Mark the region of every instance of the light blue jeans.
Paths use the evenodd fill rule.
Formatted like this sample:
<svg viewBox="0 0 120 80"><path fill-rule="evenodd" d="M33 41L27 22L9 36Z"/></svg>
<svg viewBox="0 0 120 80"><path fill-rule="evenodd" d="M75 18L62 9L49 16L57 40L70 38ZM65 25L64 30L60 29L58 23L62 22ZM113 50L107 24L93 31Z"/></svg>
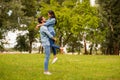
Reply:
<svg viewBox="0 0 120 80"><path fill-rule="evenodd" d="M46 45L47 46L43 46L45 55L44 66L44 70L47 71L48 71L48 67L50 55L50 46Z"/></svg>

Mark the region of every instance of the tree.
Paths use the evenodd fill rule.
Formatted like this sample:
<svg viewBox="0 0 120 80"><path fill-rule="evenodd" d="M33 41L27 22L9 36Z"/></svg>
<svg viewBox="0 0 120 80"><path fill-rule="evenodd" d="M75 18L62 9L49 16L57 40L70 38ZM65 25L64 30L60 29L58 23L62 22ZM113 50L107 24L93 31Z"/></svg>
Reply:
<svg viewBox="0 0 120 80"><path fill-rule="evenodd" d="M113 0L115 1L111 0L106 0L108 1L104 0L106 1L102 0L97 0L97 1L99 5L99 11L101 15L101 17L103 21L104 27L108 29L106 32L107 34L106 33L106 38L105 42L102 43L105 44L106 44L106 48L103 49L106 49L106 54L119 55L120 39L119 41L120 37L120 30L119 32L120 26L120 11L119 13L120 9L120 4L119 6L120 2L119 0Z"/></svg>
<svg viewBox="0 0 120 80"><path fill-rule="evenodd" d="M28 32L27 37L28 35L29 43L29 53L33 52L32 51L32 43L37 40L35 39L37 34L37 31L35 30L36 22L35 17L36 19L37 12L39 5L38 6L39 1L35 0L31 0L27 1L28 0L22 0L21 3L22 1L22 5L26 6L21 10L25 12L24 16L26 17L23 19L24 24L28 26L24 28L21 29L23 30L27 30Z"/></svg>
<svg viewBox="0 0 120 80"><path fill-rule="evenodd" d="M28 38L29 40L29 53L33 52L32 51L32 43L36 41L37 33L38 33L35 29L36 23L32 22L31 23L28 27L28 32L30 32L26 35L30 38Z"/></svg>
<svg viewBox="0 0 120 80"><path fill-rule="evenodd" d="M41 9L40 7L41 13L39 15L47 16L48 9L49 10L53 10L55 13L57 18L57 22L58 22L56 26L55 27L56 33L57 31L56 35L59 35L56 37L59 37L59 42L58 42L61 46L66 44L63 42L62 43L63 39L65 39L64 37L68 37L63 34L67 34L71 35L72 34L69 28L72 27L68 25L70 25L69 22L70 24L69 20L69 16L70 18L69 13L67 16L68 10L70 13L70 9L69 9L65 7L64 7L57 2L58 1L50 0L50 4L48 4L41 2ZM68 38L66 38L65 42L67 39L68 41L69 36Z"/></svg>
<svg viewBox="0 0 120 80"><path fill-rule="evenodd" d="M0 3L0 40L1 42L0 43L2 43L5 44L1 41L5 40L4 36L5 38L5 33L11 30L13 30L13 31L19 27L20 26L19 22L23 17L23 11L21 9L24 7L21 5L21 1L19 0L15 1L17 0L1 0ZM3 46L1 44L0 45ZM4 46L3 47L4 49Z"/></svg>
<svg viewBox="0 0 120 80"><path fill-rule="evenodd" d="M92 42L96 39L98 39L95 37L99 36L97 34L99 33L96 33L100 30L96 29L100 26L98 25L100 20L98 16L98 12L96 8L95 7L91 7L89 1L83 1L82 3L78 3L74 9L73 12L75 13L72 13L77 15L75 15L76 17L73 24L74 24L72 28L72 32L76 34L81 34L83 38L84 44L85 55L86 54L88 54L88 52L86 48L86 41L88 41ZM91 36L91 32L94 33L94 37L93 35L91 39L90 35Z"/></svg>
<svg viewBox="0 0 120 80"><path fill-rule="evenodd" d="M15 49L21 51L21 52L24 51L28 51L29 49L28 39L27 36L23 35L19 35L17 38L17 44L15 45Z"/></svg>
<svg viewBox="0 0 120 80"><path fill-rule="evenodd" d="M77 35L71 35L71 36L68 42L67 41L67 45L69 48L68 47L69 52L73 52L71 53L77 52L79 55L81 51L81 48L83 48L83 46L81 42L82 39L80 38L82 38L80 34Z"/></svg>
<svg viewBox="0 0 120 80"><path fill-rule="evenodd" d="M0 1L0 30L1 28L0 34L1 38L0 39L3 39L4 37L4 33L8 32L6 31L14 30L12 31L19 30L26 31L26 30L30 31L29 34L30 32L29 36L32 37L33 37L31 33L31 32L33 33L29 28L30 25L32 25L31 23L34 19L35 21L36 13L37 15L37 10L39 6L37 2L39 1L35 0L28 0L30 1L24 0L4 0ZM28 40L30 41L30 45L32 44L31 41L34 41L32 40ZM30 46L30 50L29 52L31 52L31 47L33 46ZM32 39L34 38L30 38L28 39ZM32 26L35 27L35 25Z"/></svg>
<svg viewBox="0 0 120 80"><path fill-rule="evenodd" d="M69 1L67 0L60 3L59 3L55 0L50 0L50 3L49 4L43 3L41 3L41 10L40 8L41 12L40 15L44 15L46 16L47 11L51 9L55 11L57 18L58 23L57 24L55 28L56 32L57 32L56 34L59 39L59 43L62 47L63 46L69 43L70 39L70 38L74 38L73 35L77 35L79 34L83 36L83 35L87 35L85 36L84 37L84 42L87 42L85 41L87 40L85 39L93 41L91 39L86 36L89 36L90 32L89 30L93 30L94 33L96 31L97 34L96 28L97 29L99 22L98 12L96 8L90 6L89 0L88 1L84 1L83 3L78 2L74 0L69 0ZM85 45L84 49L85 47L85 54L87 54L87 50ZM78 38L77 40L79 41Z"/></svg>

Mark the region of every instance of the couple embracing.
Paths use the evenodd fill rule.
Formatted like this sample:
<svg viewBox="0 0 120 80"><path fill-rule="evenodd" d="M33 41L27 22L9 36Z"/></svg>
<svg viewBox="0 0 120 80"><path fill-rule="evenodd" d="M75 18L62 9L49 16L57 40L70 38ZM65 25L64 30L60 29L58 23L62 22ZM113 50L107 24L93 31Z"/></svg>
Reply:
<svg viewBox="0 0 120 80"><path fill-rule="evenodd" d="M54 27L57 22L56 19L56 17L53 11L51 10L48 11L48 16L49 18L46 22L46 19L42 16L38 18L38 23L39 23L36 27L37 30L40 26L40 35L41 39L40 37L41 41L44 51L45 55L44 66L44 74L48 75L52 75L51 74L48 70L48 67L50 55L50 49L51 47L53 52L54 58L52 62L53 63L55 63L57 60L58 59L56 55L57 51L56 53L56 49L60 49L60 51L63 51L63 48L59 46L55 45L55 39L56 41L55 36L55 32Z"/></svg>

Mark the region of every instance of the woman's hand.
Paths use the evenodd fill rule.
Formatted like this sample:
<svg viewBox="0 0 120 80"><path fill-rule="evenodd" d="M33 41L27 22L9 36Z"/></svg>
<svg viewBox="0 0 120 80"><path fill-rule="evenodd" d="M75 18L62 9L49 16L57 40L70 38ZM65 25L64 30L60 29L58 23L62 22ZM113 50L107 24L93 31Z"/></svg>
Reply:
<svg viewBox="0 0 120 80"><path fill-rule="evenodd" d="M54 37L53 40L56 41L58 40Z"/></svg>

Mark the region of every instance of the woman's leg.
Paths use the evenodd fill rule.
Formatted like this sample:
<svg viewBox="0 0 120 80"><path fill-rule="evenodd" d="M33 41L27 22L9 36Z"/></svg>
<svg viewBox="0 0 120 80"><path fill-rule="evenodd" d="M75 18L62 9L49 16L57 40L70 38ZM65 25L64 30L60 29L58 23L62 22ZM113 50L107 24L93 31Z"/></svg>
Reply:
<svg viewBox="0 0 120 80"><path fill-rule="evenodd" d="M59 48L59 46L56 47L56 45L54 45L54 40L50 39L49 38L50 44L50 46L52 50L54 56L56 56L56 48Z"/></svg>
<svg viewBox="0 0 120 80"><path fill-rule="evenodd" d="M60 52L63 53L63 47L62 47L55 45L55 41L53 39L49 39L50 43L50 48L51 46L53 53L55 59L56 57L56 53L57 55L56 49L60 49ZM55 33L53 32L49 32L54 36L55 36Z"/></svg>
<svg viewBox="0 0 120 80"><path fill-rule="evenodd" d="M56 56L56 48L60 49L59 48L59 46L56 47L55 43L54 45L55 41L53 39L49 39L51 48L52 48L53 54L55 58ZM55 32L49 32L54 36L55 36Z"/></svg>
<svg viewBox="0 0 120 80"><path fill-rule="evenodd" d="M63 47L58 46L56 45L54 40L51 39L50 42L51 42L51 46L54 56L55 56L57 52L56 53L56 49L59 49L62 54L63 52Z"/></svg>

